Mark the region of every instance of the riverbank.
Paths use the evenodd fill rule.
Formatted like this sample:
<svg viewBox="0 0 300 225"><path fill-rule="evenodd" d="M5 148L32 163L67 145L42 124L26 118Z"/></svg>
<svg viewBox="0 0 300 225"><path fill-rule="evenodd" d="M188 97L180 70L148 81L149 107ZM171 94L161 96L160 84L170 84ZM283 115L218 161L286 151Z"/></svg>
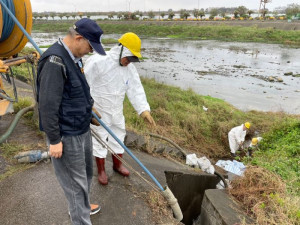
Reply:
<svg viewBox="0 0 300 225"><path fill-rule="evenodd" d="M152 114L157 124L156 128L150 129L136 113L126 97L124 108L127 129L134 131L142 135L146 135L150 132L162 135L174 141L189 153L196 153L198 157L205 156L209 158L214 162L219 159L224 159L229 158L229 151L227 135L231 128L247 121L251 122L252 126L247 139L251 140L253 136L262 136L266 139L261 145L260 151L254 153L254 158L250 159L246 157L241 153L239 160L243 160L248 165L254 164L265 168L280 175L287 185L290 193L286 196L291 196L295 199L299 199L299 189L296 188L299 183L299 170L297 170L297 161L299 157L298 145L299 125L300 116L293 116L282 113L269 113L254 111L244 112L239 110L222 100L208 96L202 96L197 94L190 90L185 91L178 88L160 84L151 79L141 79L144 86L151 109ZM27 168L16 165L12 157L20 151L29 150L32 144L23 144L24 139L19 139L17 144L12 137L11 141L1 145L2 154L10 163L10 169L7 174L3 174L0 179L9 176L14 172L22 170ZM22 126L31 124L30 128L34 131L32 136L26 136L27 139L37 140L41 141L41 136L37 135L37 126L32 126L35 122L32 118L33 114L29 112L26 116L26 122ZM25 107L33 103L33 98L26 98L15 104L15 108ZM298 215L292 215L295 219Z"/></svg>
<svg viewBox="0 0 300 225"><path fill-rule="evenodd" d="M185 39L206 40L236 41L241 42L251 42L270 43L281 44L296 48L300 47L300 23L294 22L290 28L294 30L281 30L285 27L290 25L286 21L270 23L271 22L265 23L266 26L261 27L256 23L262 23L261 21L257 22L253 21L237 21L237 23L230 21L226 21L222 22L218 21L203 21L192 23L194 21L176 21L178 22L170 21L97 21L103 30L105 34L109 34L113 33L122 34L130 31L142 36L162 37L181 38ZM33 25L33 32L65 32L75 21L35 21Z"/></svg>

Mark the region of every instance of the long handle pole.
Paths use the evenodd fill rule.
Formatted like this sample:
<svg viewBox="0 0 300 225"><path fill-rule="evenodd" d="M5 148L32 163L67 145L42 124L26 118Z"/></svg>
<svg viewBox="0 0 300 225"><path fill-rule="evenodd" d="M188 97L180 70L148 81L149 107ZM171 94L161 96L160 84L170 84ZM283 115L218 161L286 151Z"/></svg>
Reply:
<svg viewBox="0 0 300 225"><path fill-rule="evenodd" d="M7 7L3 2L4 1L0 0L0 2L2 6L10 16L16 24L21 30L25 35L34 47L39 53L41 56L43 52L42 51L36 44L33 40L28 33L19 22L15 16L13 14Z"/></svg>
<svg viewBox="0 0 300 225"><path fill-rule="evenodd" d="M162 191L164 191L164 189L161 185L148 169L144 166L138 158L124 145L120 140L105 124L93 111L92 114L97 120L108 132L124 149L140 166L150 177L156 184L161 190Z"/></svg>

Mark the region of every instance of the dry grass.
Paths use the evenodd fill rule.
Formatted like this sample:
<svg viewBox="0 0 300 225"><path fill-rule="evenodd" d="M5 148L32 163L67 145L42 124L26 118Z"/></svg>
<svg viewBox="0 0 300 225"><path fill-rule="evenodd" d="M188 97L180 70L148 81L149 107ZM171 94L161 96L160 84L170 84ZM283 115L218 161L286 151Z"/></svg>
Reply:
<svg viewBox="0 0 300 225"><path fill-rule="evenodd" d="M182 224L176 220L173 216L173 215L172 211L164 197L159 193L153 190L146 193L145 198L150 207L151 210L153 215L155 215L155 217L153 218L156 224L173 225Z"/></svg>
<svg viewBox="0 0 300 225"><path fill-rule="evenodd" d="M300 199L295 197L293 198L288 197L286 193L286 186L279 176L262 168L256 167L250 167L245 172L244 176L232 182L232 187L229 191L232 196L243 205L245 211L256 220L256 223L260 225L274 225L281 224L283 225L300 224Z"/></svg>

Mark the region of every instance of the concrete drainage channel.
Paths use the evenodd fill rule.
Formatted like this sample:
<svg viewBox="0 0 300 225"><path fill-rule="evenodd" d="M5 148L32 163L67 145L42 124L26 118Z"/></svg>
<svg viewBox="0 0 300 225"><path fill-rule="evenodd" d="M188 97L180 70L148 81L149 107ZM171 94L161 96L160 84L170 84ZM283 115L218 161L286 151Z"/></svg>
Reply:
<svg viewBox="0 0 300 225"><path fill-rule="evenodd" d="M240 224L243 220L248 223L254 222L238 209L241 208L231 199L225 190L215 189L220 180L216 175L193 173L181 173L169 171L165 171L167 183L174 195L177 199L183 214L183 219L181 222L186 225L227 225Z"/></svg>
<svg viewBox="0 0 300 225"><path fill-rule="evenodd" d="M183 214L183 219L181 222L186 225L226 225L241 224L243 220L247 223L252 223L254 222L241 211L239 210L240 206L232 200L225 190L216 189L216 185L220 182L220 178L215 175L204 173L200 173L192 170L188 172L181 172L165 171L166 180L169 188L177 199ZM156 153L165 153L172 154L180 158L184 158L182 152L175 148L165 145L160 142L145 140L145 138L127 130L127 135L124 142L127 147L135 149L141 149L148 152L150 150Z"/></svg>

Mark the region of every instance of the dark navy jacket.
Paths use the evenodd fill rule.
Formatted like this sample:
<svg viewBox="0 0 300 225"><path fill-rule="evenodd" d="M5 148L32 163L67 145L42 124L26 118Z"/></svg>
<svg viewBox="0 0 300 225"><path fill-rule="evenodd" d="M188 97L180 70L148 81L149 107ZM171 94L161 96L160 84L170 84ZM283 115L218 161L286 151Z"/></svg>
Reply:
<svg viewBox="0 0 300 225"><path fill-rule="evenodd" d="M93 100L90 94L90 89L85 77L78 65L73 61L69 54L63 46L57 43L55 43L42 55L39 61L37 79L37 100L39 103L39 95L41 86L40 84L41 76L52 76L55 70L51 70L51 66L47 65L47 69L43 69L46 62L49 63L49 57L57 56L62 63L61 65L64 70L64 82L62 96L59 96L61 100L58 111L59 112L53 113L49 116L58 116L57 121L59 125L59 130L60 134L56 134L56 138L52 137L52 142L58 142L57 135L79 135L85 133L89 128L92 115L91 116L91 111L93 103ZM57 129L51 129L52 124L47 119L49 118L43 118L43 115L47 115L47 107L43 104L38 104L43 105L43 109L39 106L40 120L40 128L49 136L52 131ZM55 82L54 78L47 77L50 82ZM50 63L53 67L57 68L58 66ZM57 143L51 143L51 137L50 142L52 145Z"/></svg>

